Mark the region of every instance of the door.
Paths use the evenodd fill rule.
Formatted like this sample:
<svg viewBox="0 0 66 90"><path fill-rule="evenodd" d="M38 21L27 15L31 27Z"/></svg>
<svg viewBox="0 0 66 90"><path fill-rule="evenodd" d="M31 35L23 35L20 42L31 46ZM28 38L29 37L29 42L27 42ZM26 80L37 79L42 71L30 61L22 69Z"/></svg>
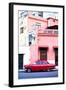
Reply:
<svg viewBox="0 0 66 90"><path fill-rule="evenodd" d="M47 48L40 48L40 60L47 60Z"/></svg>
<svg viewBox="0 0 66 90"><path fill-rule="evenodd" d="M58 65L58 48L56 48L54 49L55 53L55 65Z"/></svg>
<svg viewBox="0 0 66 90"><path fill-rule="evenodd" d="M19 63L18 67L19 69L23 69L23 60L24 54L19 54L18 56L19 60L18 58L18 65Z"/></svg>

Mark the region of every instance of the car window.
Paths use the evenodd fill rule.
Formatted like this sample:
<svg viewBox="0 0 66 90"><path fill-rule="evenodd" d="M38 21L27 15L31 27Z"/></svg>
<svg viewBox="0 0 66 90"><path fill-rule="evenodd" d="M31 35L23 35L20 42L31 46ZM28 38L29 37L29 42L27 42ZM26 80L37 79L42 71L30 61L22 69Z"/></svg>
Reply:
<svg viewBox="0 0 66 90"><path fill-rule="evenodd" d="M41 62L41 64L50 64L47 62L43 62L45 61Z"/></svg>
<svg viewBox="0 0 66 90"><path fill-rule="evenodd" d="M41 62L39 61L37 61L36 64L41 64Z"/></svg>
<svg viewBox="0 0 66 90"><path fill-rule="evenodd" d="M36 62L32 63L35 64L36 64Z"/></svg>
<svg viewBox="0 0 66 90"><path fill-rule="evenodd" d="M34 64L48 64L50 63L42 61L38 61Z"/></svg>
<svg viewBox="0 0 66 90"><path fill-rule="evenodd" d="M45 63L41 61L41 64L43 64Z"/></svg>

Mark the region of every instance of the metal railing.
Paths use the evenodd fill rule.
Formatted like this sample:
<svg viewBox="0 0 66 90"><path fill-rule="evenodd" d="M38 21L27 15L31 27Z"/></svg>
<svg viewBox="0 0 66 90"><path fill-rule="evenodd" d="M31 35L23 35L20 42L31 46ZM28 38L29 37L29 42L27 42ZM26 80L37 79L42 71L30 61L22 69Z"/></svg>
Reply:
<svg viewBox="0 0 66 90"><path fill-rule="evenodd" d="M40 29L39 31L38 29L38 34L50 35L58 35L58 29L46 29L44 30Z"/></svg>

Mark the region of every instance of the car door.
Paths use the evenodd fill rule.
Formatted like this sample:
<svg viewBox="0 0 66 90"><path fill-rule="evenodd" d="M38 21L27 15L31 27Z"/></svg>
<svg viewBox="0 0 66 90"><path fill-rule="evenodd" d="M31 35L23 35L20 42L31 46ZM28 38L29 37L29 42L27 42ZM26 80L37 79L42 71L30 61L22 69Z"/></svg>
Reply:
<svg viewBox="0 0 66 90"><path fill-rule="evenodd" d="M48 68L48 63L43 61L41 65L42 65L42 70L47 70Z"/></svg>
<svg viewBox="0 0 66 90"><path fill-rule="evenodd" d="M43 70L43 65L42 61L39 61L37 67L37 68L39 71Z"/></svg>
<svg viewBox="0 0 66 90"><path fill-rule="evenodd" d="M40 67L42 71L45 67L46 66L43 61L41 61L41 64Z"/></svg>
<svg viewBox="0 0 66 90"><path fill-rule="evenodd" d="M38 70L40 70L40 66L41 62L39 60L36 64L36 70L40 71Z"/></svg>
<svg viewBox="0 0 66 90"><path fill-rule="evenodd" d="M39 67L39 63L37 62L36 64L36 62L32 64L31 67L32 71L38 71Z"/></svg>

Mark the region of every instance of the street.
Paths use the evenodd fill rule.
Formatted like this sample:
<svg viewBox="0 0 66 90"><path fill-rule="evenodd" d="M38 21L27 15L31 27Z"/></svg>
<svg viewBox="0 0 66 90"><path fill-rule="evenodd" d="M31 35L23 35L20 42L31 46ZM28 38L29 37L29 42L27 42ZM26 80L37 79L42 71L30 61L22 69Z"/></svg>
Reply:
<svg viewBox="0 0 66 90"><path fill-rule="evenodd" d="M18 71L18 77L19 79L23 79L36 78L43 78L54 77L58 77L58 70L51 70L53 71L49 71L39 72L30 72L30 73L23 71Z"/></svg>

